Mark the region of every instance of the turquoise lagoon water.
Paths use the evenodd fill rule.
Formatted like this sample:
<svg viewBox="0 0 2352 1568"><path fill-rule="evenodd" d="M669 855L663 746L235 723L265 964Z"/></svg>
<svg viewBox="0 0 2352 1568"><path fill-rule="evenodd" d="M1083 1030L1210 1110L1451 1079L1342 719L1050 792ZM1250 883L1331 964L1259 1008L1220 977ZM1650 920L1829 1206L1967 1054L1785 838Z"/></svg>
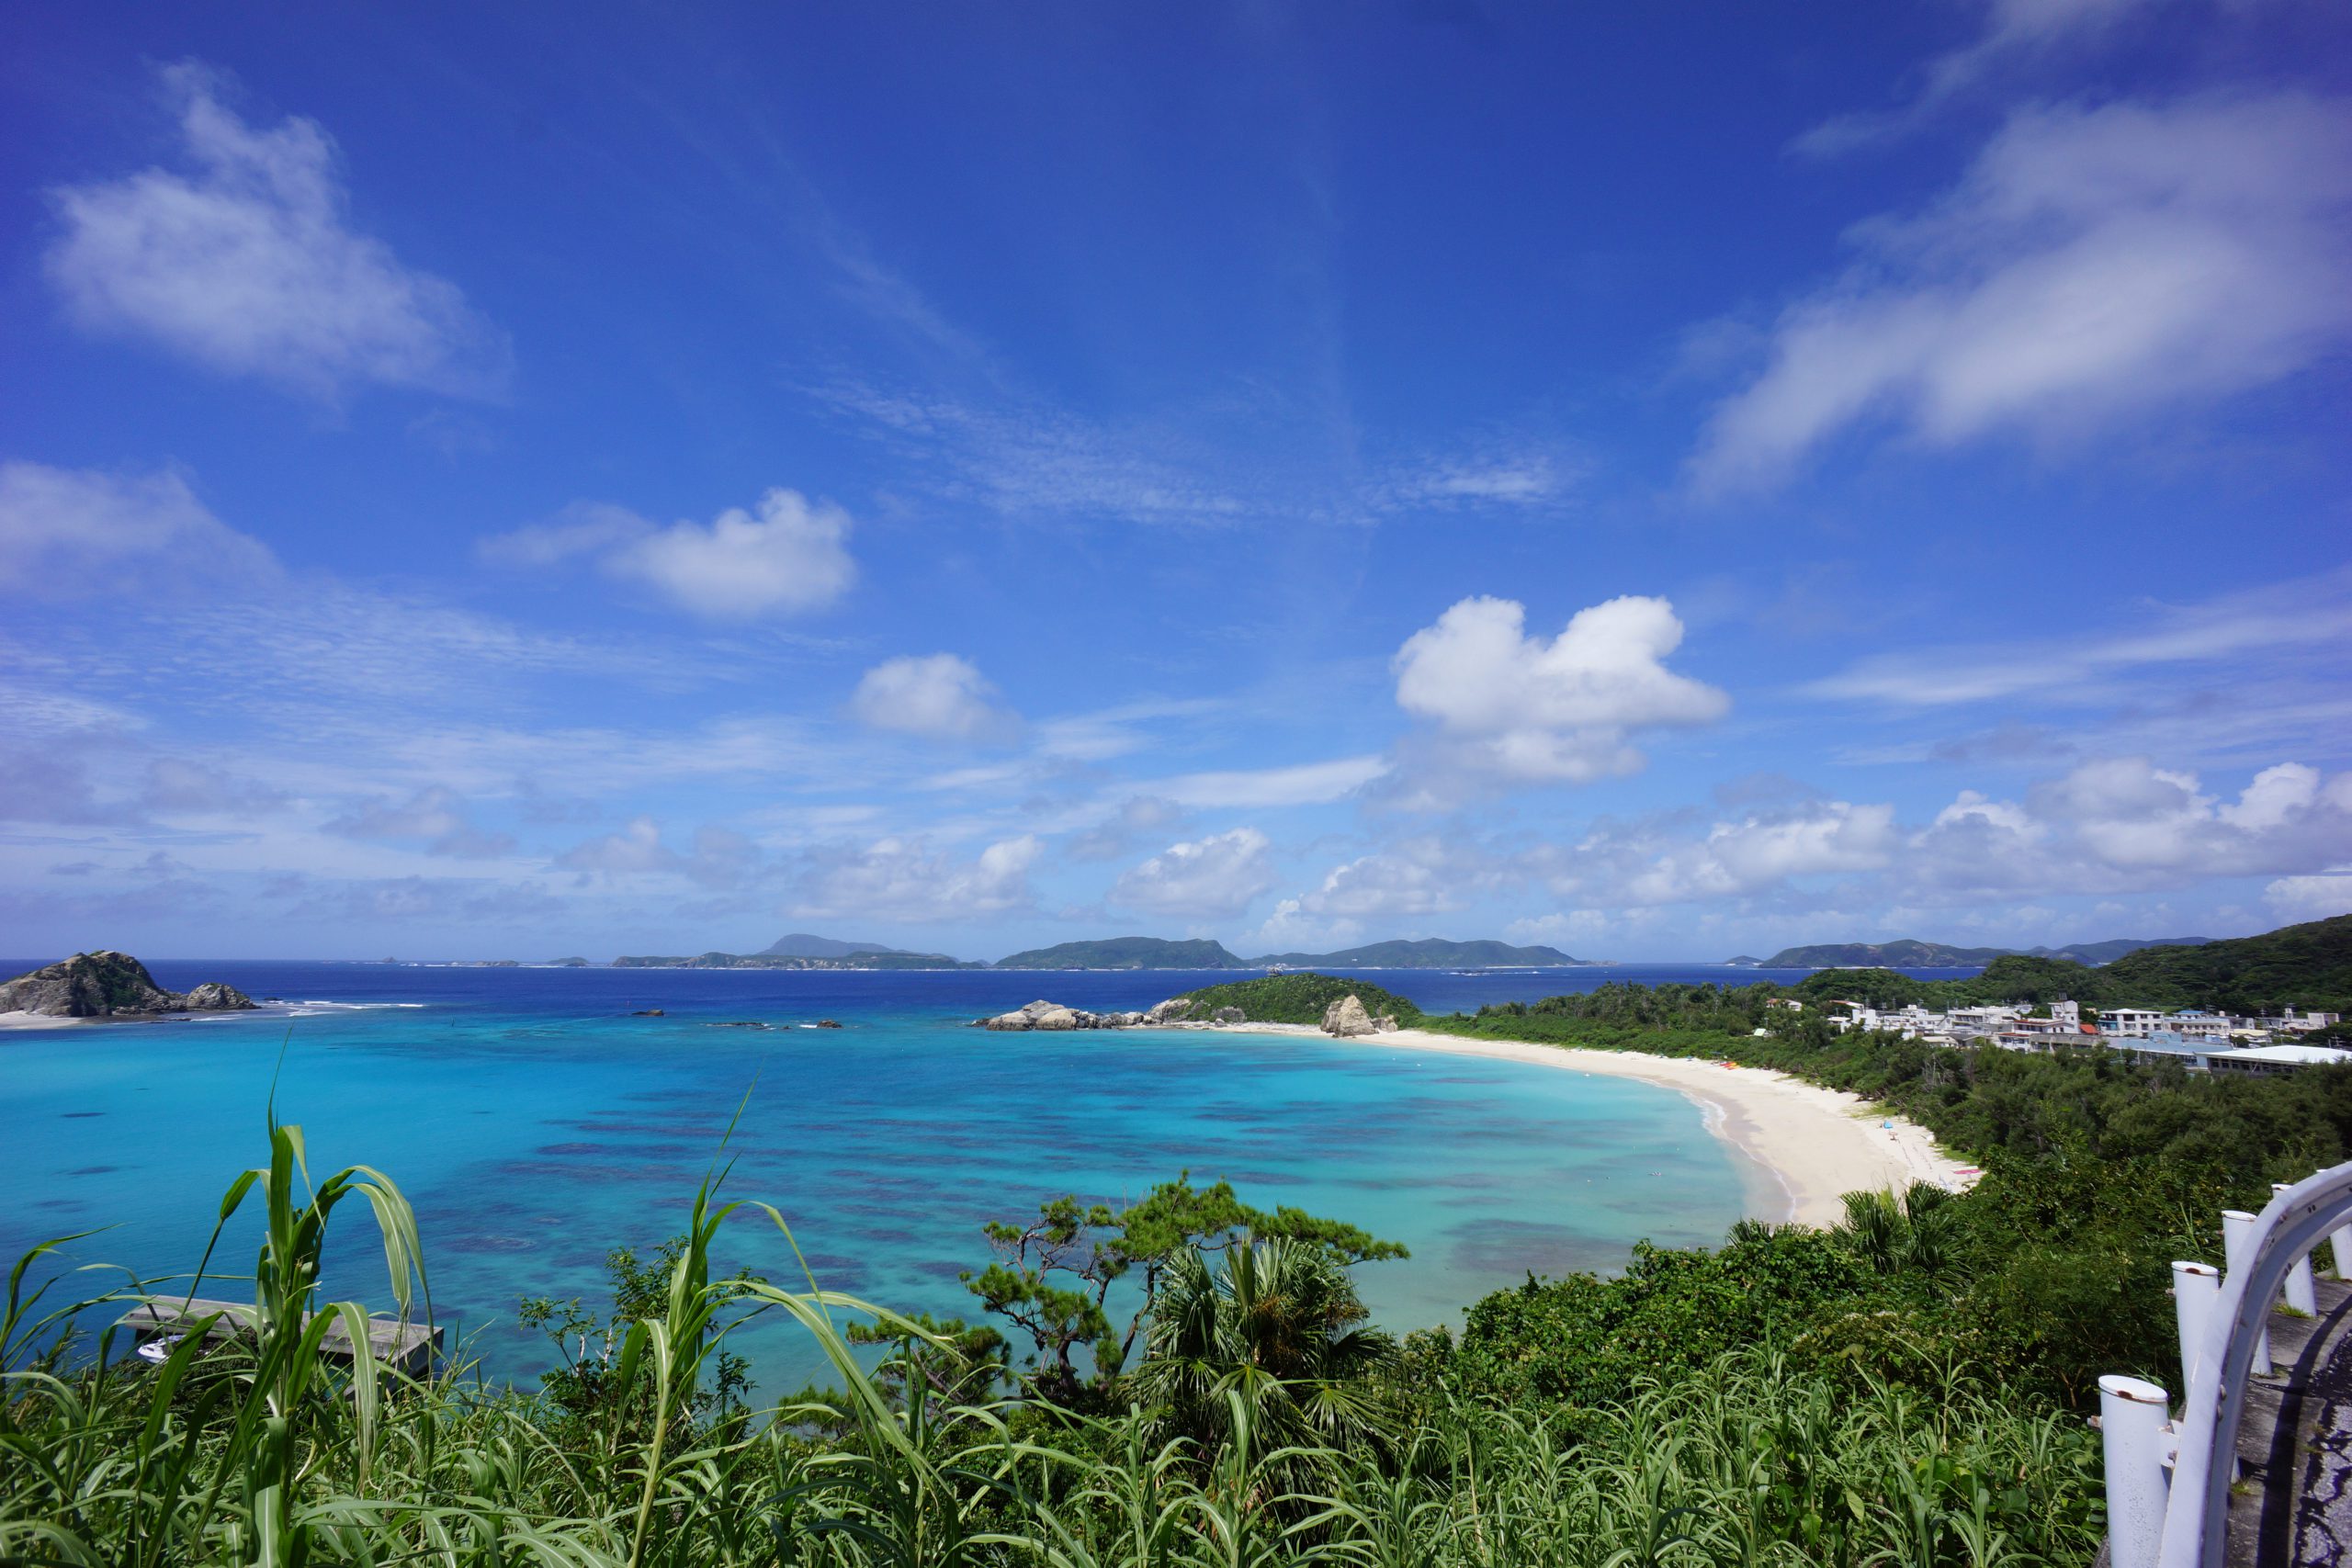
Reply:
<svg viewBox="0 0 2352 1568"><path fill-rule="evenodd" d="M1742 1212L1775 1213L1777 1187L1708 1133L1697 1106L1655 1086L1534 1066L1310 1039L1167 1031L1008 1036L968 1028L968 1020L1045 995L1086 1008L1137 1007L1220 976L499 970L212 962L153 965L168 987L213 977L298 1004L272 1015L0 1033L0 1253L12 1259L42 1238L105 1225L69 1254L159 1278L192 1269L233 1173L265 1157L265 1105L306 1129L313 1175L364 1162L390 1174L418 1209L437 1309L454 1313L492 1375L528 1377L548 1359L512 1321L518 1295L598 1296L602 1258L616 1244L646 1248L681 1230L695 1184L717 1156L733 1160L726 1192L775 1204L787 1217L820 1283L900 1308L961 1314L970 1304L956 1276L986 1261L985 1220L1023 1216L1051 1195L1128 1199L1182 1170L1233 1181L1249 1201L1295 1203L1408 1244L1413 1257L1361 1269L1365 1301L1392 1329L1453 1321L1479 1295L1528 1275L1621 1268L1630 1243L1713 1244ZM1375 976L1436 1010L1589 987L1606 977L1755 979L1754 971L1594 970ZM384 1304L383 1262L364 1203L340 1212L327 1267L331 1290ZM745 1337L762 1387L781 1392L819 1371L809 1348L782 1325ZM721 1261L795 1279L783 1240L763 1217L731 1226ZM217 1266L250 1268L250 1225ZM721 1134L748 1091L749 1103L722 1156Z"/></svg>

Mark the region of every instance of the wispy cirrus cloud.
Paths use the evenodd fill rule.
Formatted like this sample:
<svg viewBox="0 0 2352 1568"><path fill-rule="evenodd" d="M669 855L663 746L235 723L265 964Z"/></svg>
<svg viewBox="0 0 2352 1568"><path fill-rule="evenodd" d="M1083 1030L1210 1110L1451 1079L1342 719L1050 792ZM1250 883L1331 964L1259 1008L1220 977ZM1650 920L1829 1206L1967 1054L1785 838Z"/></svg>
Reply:
<svg viewBox="0 0 2352 1568"><path fill-rule="evenodd" d="M272 581L280 572L267 547L223 524L198 499L184 473L168 469L145 474L66 469L20 460L0 464L0 583L18 592L69 599L120 595L128 587L151 592L201 583Z"/></svg>
<svg viewBox="0 0 2352 1568"><path fill-rule="evenodd" d="M1197 808L1248 808L1324 804L1346 798L1390 770L1385 758L1365 755L1252 770L1210 771L1142 782L1140 786L1152 795L1181 806Z"/></svg>
<svg viewBox="0 0 2352 1568"><path fill-rule="evenodd" d="M2143 604L2133 610L2135 626L2093 635L1996 645L1926 647L1894 654L1872 655L1803 688L1806 695L1918 707L1950 706L1995 701L2033 694L2069 703L2103 701L2115 695L2113 682L2138 672L2305 653L2337 661L2352 630L2352 579L2340 570L2317 579L2188 604Z"/></svg>
<svg viewBox="0 0 2352 1568"><path fill-rule="evenodd" d="M2009 69L2030 64L2068 47L2098 40L2127 23L2160 8L2187 9L2180 0L1986 0L1980 33L1968 42L1933 59L1921 71L1917 90L1895 108L1842 114L1807 130L1791 142L1790 151L1810 157L1830 157L1911 132L1966 89Z"/></svg>
<svg viewBox="0 0 2352 1568"><path fill-rule="evenodd" d="M160 72L161 87L178 117L184 170L152 167L119 179L55 188L50 194L62 229L44 266L75 320L92 330L152 340L181 356L231 375L251 376L326 398L365 382L474 396L497 394L512 363L504 337L469 307L456 284L403 264L385 243L354 229L335 144L318 122L295 116L266 130L249 125L223 102L222 79L199 63L181 62Z"/></svg>
<svg viewBox="0 0 2352 1568"><path fill-rule="evenodd" d="M976 501L1004 515L1073 515L1148 524L1227 525L1257 515L1265 501L1246 499L1215 476L1220 467L1231 469L1230 455L1191 441L1163 425L1118 425L1036 404L1000 400L980 403L938 394L886 390L860 383L843 383L812 389L819 400L858 419L879 439L931 468L936 485L949 497Z"/></svg>
<svg viewBox="0 0 2352 1568"><path fill-rule="evenodd" d="M1589 465L1581 456L1558 442L1492 441L1469 444L1457 452L1427 455L1385 466L1363 488L1362 503L1367 512L1379 515L1426 511L1450 512L1474 509L1506 512L1539 512L1558 507L1574 495Z"/></svg>
<svg viewBox="0 0 2352 1568"><path fill-rule="evenodd" d="M1779 482L1834 437L1857 427L1885 426L1925 446L1950 447L2002 432L2044 441L2079 436L2125 419L2211 401L2290 377L2352 339L2352 296L2341 287L2342 259L2352 241L2352 107L2338 100L2281 93L2022 110L2011 117L1953 190L1918 214L1881 216L1849 231L1857 261L1846 276L1786 310L1771 331L1765 368L1716 409L1688 471L1697 491L1713 496Z"/></svg>

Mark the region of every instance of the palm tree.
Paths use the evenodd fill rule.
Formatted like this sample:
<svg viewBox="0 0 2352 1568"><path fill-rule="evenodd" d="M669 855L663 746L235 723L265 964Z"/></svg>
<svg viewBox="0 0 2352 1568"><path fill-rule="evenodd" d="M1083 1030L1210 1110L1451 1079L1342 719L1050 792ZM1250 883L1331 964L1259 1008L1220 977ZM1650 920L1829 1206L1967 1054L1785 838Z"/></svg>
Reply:
<svg viewBox="0 0 2352 1568"><path fill-rule="evenodd" d="M1192 1438L1205 1458L1235 1437L1236 1395L1246 1416L1247 1442L1265 1452L1291 1446L1348 1446L1378 1441L1385 1426L1385 1401L1369 1374L1389 1366L1396 1352L1392 1337L1364 1325L1367 1315L1345 1266L1315 1244L1276 1237L1227 1248L1215 1273L1208 1256L1191 1248L1170 1258L1146 1339L1146 1356L1131 1376L1139 1400L1154 1407L1168 1436Z"/></svg>
<svg viewBox="0 0 2352 1568"><path fill-rule="evenodd" d="M1933 1279L1951 1267L1962 1212L1950 1205L1950 1193L1929 1182L1915 1180L1901 1197L1888 1190L1849 1192L1842 1197L1848 1218L1838 1229L1856 1256L1877 1273L1894 1274L1912 1269Z"/></svg>

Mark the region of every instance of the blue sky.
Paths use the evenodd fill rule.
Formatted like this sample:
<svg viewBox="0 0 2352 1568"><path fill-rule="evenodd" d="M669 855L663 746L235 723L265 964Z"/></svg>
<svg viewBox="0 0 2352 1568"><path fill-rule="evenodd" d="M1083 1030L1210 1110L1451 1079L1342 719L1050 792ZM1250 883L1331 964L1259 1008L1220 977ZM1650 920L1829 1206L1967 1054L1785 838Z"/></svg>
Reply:
<svg viewBox="0 0 2352 1568"><path fill-rule="evenodd" d="M1429 933L1548 942L1583 957L1713 958L1804 941L1917 937L1990 943L2248 931L2352 908L2351 20L2322 0L1958 0L1911 6L1518 7L1419 0L1380 6L907 7L10 6L0 31L0 950L32 957L104 944L162 956L515 956L747 949L802 928L970 956L1118 931L1211 935L1247 953Z"/></svg>

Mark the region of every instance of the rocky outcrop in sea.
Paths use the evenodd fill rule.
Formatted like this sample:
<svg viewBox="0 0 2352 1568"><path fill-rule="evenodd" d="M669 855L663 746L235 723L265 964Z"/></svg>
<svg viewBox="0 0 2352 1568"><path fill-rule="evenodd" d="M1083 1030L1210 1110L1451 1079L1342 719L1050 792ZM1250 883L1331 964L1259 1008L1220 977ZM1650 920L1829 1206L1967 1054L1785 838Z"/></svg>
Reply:
<svg viewBox="0 0 2352 1568"><path fill-rule="evenodd" d="M1239 1023L1246 1018L1239 1008L1220 1008L1209 1014L1196 1016L1193 1002L1181 998L1165 1000L1144 1011L1094 1012L1040 999L1013 1011L973 1021L976 1026L1001 1032L1046 1032L1163 1026L1179 1022Z"/></svg>
<svg viewBox="0 0 2352 1568"><path fill-rule="evenodd" d="M140 960L116 951L80 953L0 984L0 1012L18 1011L60 1018L139 1017L171 1012L251 1010L256 1005L246 994L220 982L205 982L184 995L161 988Z"/></svg>

